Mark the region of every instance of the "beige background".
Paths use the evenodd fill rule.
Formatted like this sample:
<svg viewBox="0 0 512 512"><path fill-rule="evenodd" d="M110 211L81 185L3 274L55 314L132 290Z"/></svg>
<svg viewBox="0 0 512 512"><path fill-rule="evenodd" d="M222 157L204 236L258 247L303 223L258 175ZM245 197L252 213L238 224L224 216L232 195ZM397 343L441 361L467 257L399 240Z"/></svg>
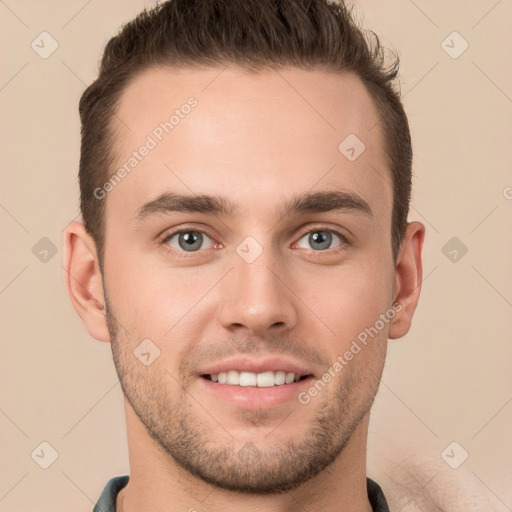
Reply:
<svg viewBox="0 0 512 512"><path fill-rule="evenodd" d="M388 359L370 423L368 473L383 486L394 511L421 509L425 493L435 494L446 484L462 486L469 505L459 510L512 510L512 371L512 275L511 198L512 72L510 68L512 1L390 1L362 0L354 3L366 26L375 29L385 44L399 49L402 60L402 91L413 134L415 157L414 192L410 220L421 220L427 227L422 295L411 331L402 340L390 340ZM40 1L0 0L1 62L0 90L2 157L2 186L0 192L0 219L3 245L0 284L2 321L0 421L1 439L0 511L90 511L108 479L129 472L121 391L108 346L91 338L70 305L62 278L62 231L70 220L77 218L79 139L78 100L85 86L94 79L102 48L118 27L150 3L139 0ZM443 51L442 41L456 30L470 45L456 60ZM30 455L45 440L59 453L49 469L42 469ZM60 45L48 59L41 58L30 46L46 30ZM443 247L454 236L467 246L468 252L454 263L443 253ZM465 448L470 457L457 469L450 468L440 455L453 440L461 445L449 454L456 460ZM43 263L32 250L43 236L52 241L59 251ZM445 42L459 51L462 42L452 37ZM480 493L481 505L472 493Z"/></svg>

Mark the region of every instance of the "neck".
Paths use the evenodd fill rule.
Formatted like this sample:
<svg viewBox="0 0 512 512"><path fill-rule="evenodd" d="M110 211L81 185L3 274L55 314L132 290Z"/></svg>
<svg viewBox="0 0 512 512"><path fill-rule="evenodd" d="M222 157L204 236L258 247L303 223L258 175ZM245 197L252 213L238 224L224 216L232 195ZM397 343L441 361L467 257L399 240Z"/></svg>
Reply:
<svg viewBox="0 0 512 512"><path fill-rule="evenodd" d="M199 510L206 512L246 512L263 509L272 512L294 512L298 507L309 512L372 512L366 489L366 445L368 429L369 413L362 419L344 449L334 462L317 475L295 489L281 494L261 495L242 493L221 489L196 477L177 464L148 434L145 428L125 399L130 467L130 480L126 487L121 490L117 497L116 512L134 512L140 510L150 510L154 512L170 512L170 510Z"/></svg>

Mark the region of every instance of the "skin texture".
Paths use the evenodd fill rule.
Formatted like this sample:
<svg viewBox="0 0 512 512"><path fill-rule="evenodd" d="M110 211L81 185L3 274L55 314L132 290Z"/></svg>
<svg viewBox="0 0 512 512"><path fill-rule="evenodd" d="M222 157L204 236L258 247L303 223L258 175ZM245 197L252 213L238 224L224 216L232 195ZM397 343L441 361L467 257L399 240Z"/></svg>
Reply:
<svg viewBox="0 0 512 512"><path fill-rule="evenodd" d="M121 96L116 127L116 156L120 167L170 113L193 96L199 103L107 196L104 276L99 271L95 244L78 221L69 224L65 236L66 283L74 306L93 338L110 343L124 394L130 458L130 482L118 497L118 511L181 509L296 511L298 502L308 511L372 511L366 495L366 442L370 408L376 394L385 360L388 338L400 338L408 332L420 293L422 274L421 253L425 229L419 221L410 223L396 263L392 260L391 241L392 188L377 111L368 92L356 75L290 68L250 73L231 65L226 68L148 69L134 80ZM199 370L229 357L242 354L252 359L275 354L298 363L319 379L365 328L372 326L396 302L402 308L307 405L295 399L271 408L260 409L226 401L205 389ZM192 212L152 215L137 223L136 210L165 192L220 195L238 204L239 214L234 218ZM356 211L310 213L285 217L278 215L283 202L304 192L340 191L354 192L371 206L372 216ZM355 161L350 161L337 149L341 141L353 132L367 147ZM164 240L179 229L203 233L201 250L185 252L178 236ZM143 339L151 339L161 354L147 367L133 353ZM235 250L250 235L264 251L249 264ZM323 249L307 235L327 231L332 234L331 245Z"/></svg>

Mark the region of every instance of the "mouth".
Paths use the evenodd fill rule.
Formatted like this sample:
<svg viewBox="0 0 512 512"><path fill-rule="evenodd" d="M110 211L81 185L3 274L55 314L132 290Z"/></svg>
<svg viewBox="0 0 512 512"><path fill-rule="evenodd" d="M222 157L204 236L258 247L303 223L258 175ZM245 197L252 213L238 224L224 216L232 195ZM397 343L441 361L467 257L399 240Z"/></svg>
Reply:
<svg viewBox="0 0 512 512"><path fill-rule="evenodd" d="M307 363L296 359L268 354L265 358L253 358L245 356L237 356L210 364L197 370L197 384L200 388L200 392L206 394L220 405L224 406L254 410L273 409L298 402L299 393L312 384L314 380L313 368Z"/></svg>
<svg viewBox="0 0 512 512"><path fill-rule="evenodd" d="M303 374L279 370L273 371L265 371L257 373L247 371L230 370L217 373L201 374L198 379L201 392L209 396L223 406L227 405L236 409L257 410L269 410L301 403L299 399L300 393L313 383L315 377L311 374Z"/></svg>
<svg viewBox="0 0 512 512"><path fill-rule="evenodd" d="M201 377L214 383L231 385L232 386L251 387L266 388L276 386L286 386L307 379L311 375L302 375L297 373L280 370L272 371L267 371L259 373L245 371L229 370L228 371L201 375Z"/></svg>

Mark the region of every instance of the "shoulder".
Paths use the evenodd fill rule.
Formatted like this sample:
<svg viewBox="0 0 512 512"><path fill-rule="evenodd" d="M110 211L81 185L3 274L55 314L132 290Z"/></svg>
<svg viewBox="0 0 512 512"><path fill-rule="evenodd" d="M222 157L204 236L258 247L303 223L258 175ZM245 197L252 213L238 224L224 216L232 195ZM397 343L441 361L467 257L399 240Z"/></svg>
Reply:
<svg viewBox="0 0 512 512"><path fill-rule="evenodd" d="M121 489L125 487L129 480L129 475L124 475L111 478L106 484L100 497L93 510L93 512L115 512L115 508L116 498Z"/></svg>

